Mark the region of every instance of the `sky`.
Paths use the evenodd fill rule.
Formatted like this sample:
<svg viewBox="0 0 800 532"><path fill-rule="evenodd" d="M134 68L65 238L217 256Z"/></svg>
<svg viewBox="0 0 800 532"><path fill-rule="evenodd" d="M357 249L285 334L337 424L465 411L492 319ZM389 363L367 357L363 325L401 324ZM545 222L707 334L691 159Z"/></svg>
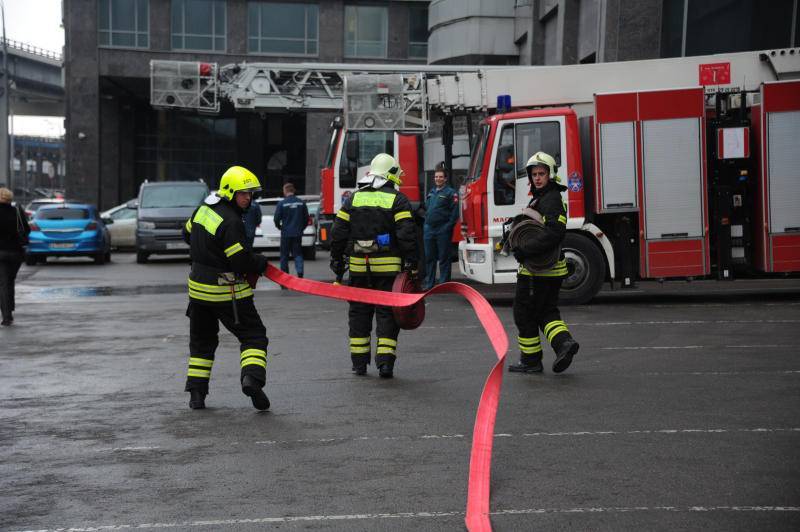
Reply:
<svg viewBox="0 0 800 532"><path fill-rule="evenodd" d="M61 54L64 43L64 32L61 26L61 0L0 0L0 5L4 6L6 37L11 40L15 40L52 51ZM10 125L15 135L59 136L64 134L63 118L53 117L14 117Z"/></svg>

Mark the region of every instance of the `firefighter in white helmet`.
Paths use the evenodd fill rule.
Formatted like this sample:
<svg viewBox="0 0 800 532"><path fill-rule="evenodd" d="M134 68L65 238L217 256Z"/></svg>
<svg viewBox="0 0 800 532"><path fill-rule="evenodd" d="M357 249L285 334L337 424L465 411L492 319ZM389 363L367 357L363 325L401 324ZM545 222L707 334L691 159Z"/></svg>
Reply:
<svg viewBox="0 0 800 532"><path fill-rule="evenodd" d="M340 278L345 270L345 256L347 256L351 286L391 291L395 277L403 270L416 275L418 257L416 231L408 198L398 190L401 183L402 170L392 155L381 153L372 159L369 172L358 182L357 189L347 200L337 214L332 228L331 269ZM371 335L373 315L375 315L377 343L375 361L381 378L391 378L393 374L399 328L389 307L351 302L349 306L349 335L352 369L358 375L364 375L371 360Z"/></svg>
<svg viewBox="0 0 800 532"><path fill-rule="evenodd" d="M557 304L560 288L567 271L564 255L559 249L566 233L567 210L560 194L567 188L558 182L556 161L551 155L538 151L527 162L526 166L532 198L527 206L541 214L544 230L527 232L528 237L521 240L513 250L519 265L513 311L515 323L518 329L518 343L520 351L520 362L509 366L510 372L539 373L543 371L542 358L543 351L539 332L540 328L556 354L552 369L556 373L561 373L569 367L579 347L561 317ZM533 258L539 259L544 256L549 256L556 260L542 268L531 271L523 263Z"/></svg>

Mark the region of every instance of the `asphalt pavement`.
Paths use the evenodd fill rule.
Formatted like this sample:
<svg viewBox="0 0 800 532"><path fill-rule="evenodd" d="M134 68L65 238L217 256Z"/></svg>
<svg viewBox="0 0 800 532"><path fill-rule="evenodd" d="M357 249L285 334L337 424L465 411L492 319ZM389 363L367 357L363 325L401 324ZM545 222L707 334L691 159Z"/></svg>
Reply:
<svg viewBox="0 0 800 532"><path fill-rule="evenodd" d="M20 270L14 326L0 329L0 531L123 530L140 528L189 531L316 530L463 530L472 427L480 391L494 360L490 345L467 303L453 296L430 297L425 322L418 330L401 332L394 380L379 379L373 365L365 378L352 375L348 353L346 303L293 293L262 279L254 297L270 337L267 392L273 405L268 413L257 413L239 389L238 345L228 332L222 334L205 411L191 411L184 388L188 340L186 258L159 258L138 266L132 253L114 253L112 263L100 266L81 259L62 259ZM644 283L630 291L604 291L592 304L562 308L562 315L582 347L573 364L562 376L551 373L553 353L546 347L544 375L505 374L495 433L490 509L494 530L799 530L800 522L800 282L796 279ZM517 359L509 287L483 287L510 336L509 360ZM307 277L331 281L324 252L306 266Z"/></svg>

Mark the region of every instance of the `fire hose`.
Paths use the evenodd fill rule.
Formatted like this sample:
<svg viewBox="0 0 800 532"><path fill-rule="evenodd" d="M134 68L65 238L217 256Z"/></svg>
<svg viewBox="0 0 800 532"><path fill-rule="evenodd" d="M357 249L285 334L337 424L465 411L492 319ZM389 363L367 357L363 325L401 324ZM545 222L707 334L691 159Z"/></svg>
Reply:
<svg viewBox="0 0 800 532"><path fill-rule="evenodd" d="M479 402L474 426L469 471L465 525L470 532L488 532L492 530L489 515L491 460L495 422L502 382L503 369L508 343L506 332L495 311L484 297L473 288L461 283L453 282L444 283L422 293L387 292L363 288L344 286L294 277L269 264L263 274L269 279L286 288L307 294L336 299L399 308L413 306L429 295L450 293L461 295L470 303L485 331L495 352L497 359L485 382Z"/></svg>

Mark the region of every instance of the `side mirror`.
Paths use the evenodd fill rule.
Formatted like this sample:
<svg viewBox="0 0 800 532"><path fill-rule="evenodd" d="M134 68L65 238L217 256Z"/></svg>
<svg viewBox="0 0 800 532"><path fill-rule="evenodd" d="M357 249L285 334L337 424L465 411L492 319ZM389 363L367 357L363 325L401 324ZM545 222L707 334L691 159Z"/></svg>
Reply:
<svg viewBox="0 0 800 532"><path fill-rule="evenodd" d="M112 219L109 217L102 217L101 220L105 225L109 225L114 223L113 219Z"/></svg>
<svg viewBox="0 0 800 532"><path fill-rule="evenodd" d="M126 203L126 207L129 209L138 209L138 200L131 200Z"/></svg>
<svg viewBox="0 0 800 532"><path fill-rule="evenodd" d="M349 161L358 161L358 150L359 146L358 141L358 136L354 135L348 135L346 143L345 153L346 157Z"/></svg>

